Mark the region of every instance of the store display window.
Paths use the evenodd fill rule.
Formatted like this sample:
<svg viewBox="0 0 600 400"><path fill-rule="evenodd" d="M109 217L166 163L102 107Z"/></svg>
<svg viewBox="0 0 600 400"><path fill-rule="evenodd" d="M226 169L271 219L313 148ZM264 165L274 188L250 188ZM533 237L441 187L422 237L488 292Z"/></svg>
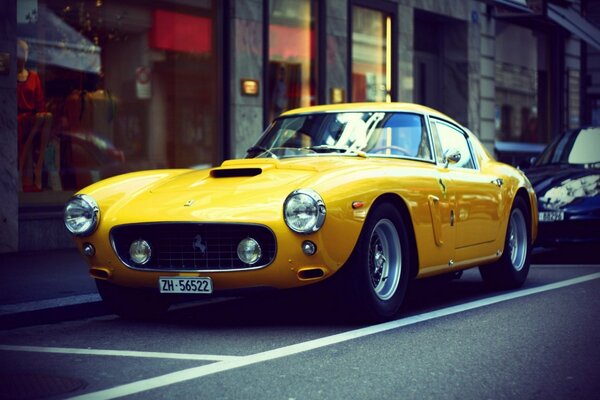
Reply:
<svg viewBox="0 0 600 400"><path fill-rule="evenodd" d="M385 12L356 5L352 7L352 101L359 102L391 101L392 79L392 17Z"/></svg>
<svg viewBox="0 0 600 400"><path fill-rule="evenodd" d="M267 101L268 119L271 120L286 110L313 105L317 104L316 93L316 50L316 0L269 0L268 4L269 34L268 41L269 45L268 60L268 92Z"/></svg>
<svg viewBox="0 0 600 400"><path fill-rule="evenodd" d="M544 143L548 141L548 107L549 101L548 88L550 84L550 74L548 66L549 52L548 41L545 34L522 26L497 21L495 45L496 50L495 63L495 114L496 140L537 143Z"/></svg>
<svg viewBox="0 0 600 400"><path fill-rule="evenodd" d="M18 45L18 157L21 203L60 204L75 191L101 179L118 174L145 169L217 165L220 147L218 114L220 58L216 27L218 1L207 0L194 2L86 0L18 1L17 23Z"/></svg>

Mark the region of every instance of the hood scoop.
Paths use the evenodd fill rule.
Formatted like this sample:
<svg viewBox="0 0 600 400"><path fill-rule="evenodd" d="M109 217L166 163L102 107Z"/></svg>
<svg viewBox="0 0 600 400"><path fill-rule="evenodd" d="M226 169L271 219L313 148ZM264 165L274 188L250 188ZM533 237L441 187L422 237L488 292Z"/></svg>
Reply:
<svg viewBox="0 0 600 400"><path fill-rule="evenodd" d="M261 168L223 168L221 169L214 169L210 171L210 176L214 178L221 178L244 177L251 177L259 175L263 172Z"/></svg>

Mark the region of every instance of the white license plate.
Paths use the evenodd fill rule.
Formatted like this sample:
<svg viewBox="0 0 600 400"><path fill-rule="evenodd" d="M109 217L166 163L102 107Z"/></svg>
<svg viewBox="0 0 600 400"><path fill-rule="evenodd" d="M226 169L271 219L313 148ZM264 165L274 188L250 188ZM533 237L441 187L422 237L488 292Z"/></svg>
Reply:
<svg viewBox="0 0 600 400"><path fill-rule="evenodd" d="M539 221L546 222L560 221L564 220L564 212L560 211L541 211L543 212L539 212Z"/></svg>
<svg viewBox="0 0 600 400"><path fill-rule="evenodd" d="M213 292L212 280L210 278L192 277L161 277L159 280L160 293L176 293L199 294L209 294Z"/></svg>

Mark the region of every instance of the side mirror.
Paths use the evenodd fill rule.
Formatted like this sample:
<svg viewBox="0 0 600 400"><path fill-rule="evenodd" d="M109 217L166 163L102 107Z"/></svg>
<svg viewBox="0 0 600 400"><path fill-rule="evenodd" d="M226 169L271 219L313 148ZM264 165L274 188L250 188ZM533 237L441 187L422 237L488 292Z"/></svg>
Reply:
<svg viewBox="0 0 600 400"><path fill-rule="evenodd" d="M530 156L529 163L529 167L534 166L537 161L538 157L536 156L532 156L531 158Z"/></svg>
<svg viewBox="0 0 600 400"><path fill-rule="evenodd" d="M448 148L444 153L444 167L447 168L451 164L456 164L460 161L462 157L460 151L454 148Z"/></svg>

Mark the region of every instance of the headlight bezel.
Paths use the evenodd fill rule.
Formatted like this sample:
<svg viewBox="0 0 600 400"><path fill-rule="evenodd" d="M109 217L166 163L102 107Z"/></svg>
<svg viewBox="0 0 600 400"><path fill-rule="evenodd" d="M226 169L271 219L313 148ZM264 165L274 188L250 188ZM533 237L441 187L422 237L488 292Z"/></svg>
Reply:
<svg viewBox="0 0 600 400"><path fill-rule="evenodd" d="M79 194L72 197L65 206L63 221L66 228L72 235L79 237L83 237L91 235L95 231L98 226L100 217L100 210L98 204L91 196L83 194ZM70 207L80 206L79 217L84 217L87 221L84 223L80 223L78 228L74 227L74 224L67 222L78 217L73 214L69 215Z"/></svg>
<svg viewBox="0 0 600 400"><path fill-rule="evenodd" d="M326 206L321 196L315 191L311 189L298 189L289 194L284 202L283 211L284 220L289 229L297 233L304 234L311 234L320 230L325 222L326 212ZM313 216L306 223L302 224L294 223L299 221L293 221L292 218L299 218L299 209L293 210L292 207L299 207L297 206L303 202L298 203L299 199L309 200L315 212Z"/></svg>

